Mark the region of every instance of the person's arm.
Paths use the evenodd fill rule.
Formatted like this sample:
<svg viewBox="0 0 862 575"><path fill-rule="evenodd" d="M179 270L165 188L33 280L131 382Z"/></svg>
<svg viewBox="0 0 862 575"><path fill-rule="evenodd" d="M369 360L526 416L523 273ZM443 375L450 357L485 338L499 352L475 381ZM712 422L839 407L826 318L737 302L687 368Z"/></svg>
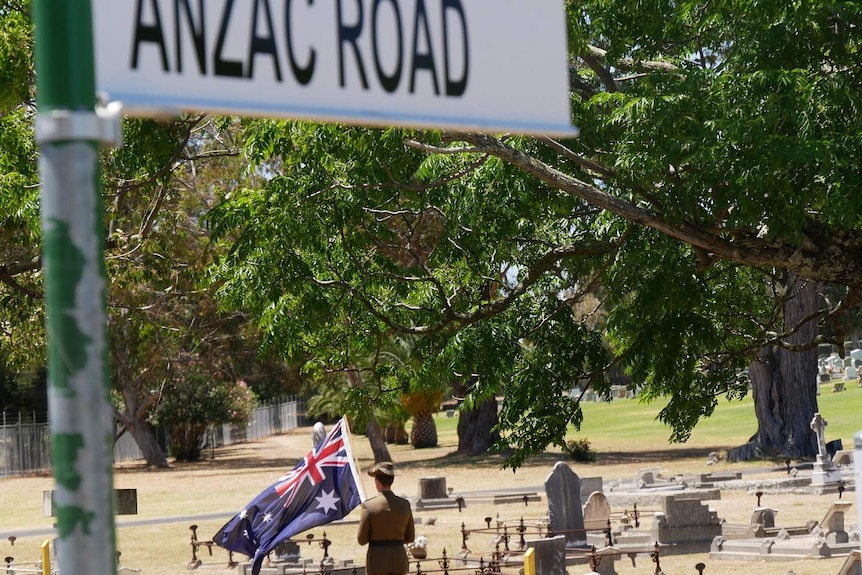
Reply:
<svg viewBox="0 0 862 575"><path fill-rule="evenodd" d="M360 516L357 536L357 540L360 545L364 545L368 544L370 535L370 525L368 512L365 503L360 503Z"/></svg>

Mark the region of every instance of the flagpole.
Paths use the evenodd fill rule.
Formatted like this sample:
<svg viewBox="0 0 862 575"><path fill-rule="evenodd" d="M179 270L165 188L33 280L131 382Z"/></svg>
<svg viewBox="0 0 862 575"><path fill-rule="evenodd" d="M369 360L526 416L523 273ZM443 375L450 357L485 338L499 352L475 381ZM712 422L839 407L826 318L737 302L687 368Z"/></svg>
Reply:
<svg viewBox="0 0 862 575"><path fill-rule="evenodd" d="M347 417L343 415L342 419L344 430L343 436L344 438L344 443L348 456L350 469L360 497L360 501L364 502L368 498L366 498L355 457L353 453L350 441L350 436L351 432Z"/></svg>

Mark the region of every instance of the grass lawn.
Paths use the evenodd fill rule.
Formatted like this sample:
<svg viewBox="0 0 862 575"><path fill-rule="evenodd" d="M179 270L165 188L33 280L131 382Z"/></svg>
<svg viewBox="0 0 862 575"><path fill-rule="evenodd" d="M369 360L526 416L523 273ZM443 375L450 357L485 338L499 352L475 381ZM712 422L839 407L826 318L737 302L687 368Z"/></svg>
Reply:
<svg viewBox="0 0 862 575"><path fill-rule="evenodd" d="M656 419L663 403L643 404L635 399L621 399L608 403L583 403L584 422L579 433L571 432L571 437L586 437L597 452L613 451L632 448L632 439L636 439L636 447L651 450L666 447L671 430ZM751 394L738 401L719 400L719 404L714 414L698 423L686 445L691 448L715 446L734 447L745 443L757 430L757 426ZM820 385L821 393L818 397L818 405L822 416L828 423L826 434L827 441L841 438L844 449L852 449L854 435L862 429L862 389L854 382L846 382L843 392L833 392L831 383Z"/></svg>

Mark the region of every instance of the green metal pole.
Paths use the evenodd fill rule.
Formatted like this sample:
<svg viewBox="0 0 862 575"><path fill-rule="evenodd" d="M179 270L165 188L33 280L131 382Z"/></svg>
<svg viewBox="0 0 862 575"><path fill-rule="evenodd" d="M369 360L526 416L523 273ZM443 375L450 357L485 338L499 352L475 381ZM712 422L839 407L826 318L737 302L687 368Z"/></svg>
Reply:
<svg viewBox="0 0 862 575"><path fill-rule="evenodd" d="M47 311L49 403L55 481L54 506L57 517L57 545L59 572L66 575L110 575L116 573L116 550L114 516L112 461L112 410L109 399L109 381L107 365L107 327L102 213L98 161L100 121L96 114L94 55L90 0L33 0L38 114L35 133L41 145L40 168L42 199L43 263Z"/></svg>

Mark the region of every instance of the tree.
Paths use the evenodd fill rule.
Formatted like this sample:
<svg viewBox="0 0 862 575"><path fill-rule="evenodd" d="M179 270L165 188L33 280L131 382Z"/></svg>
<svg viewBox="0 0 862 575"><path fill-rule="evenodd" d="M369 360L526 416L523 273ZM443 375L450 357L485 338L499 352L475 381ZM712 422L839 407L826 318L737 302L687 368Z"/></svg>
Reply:
<svg viewBox="0 0 862 575"><path fill-rule="evenodd" d="M233 188L254 175L244 174L231 138L232 121L192 116L171 121L127 120L124 125L124 147L102 154L102 166L106 229L105 236L110 324L111 379L117 400L116 418L121 425L119 433L131 432L149 464L164 468L168 462L155 440L148 417L155 402L159 400L169 367L183 353L230 355L239 371L255 386L270 385L274 393L278 387L269 382L286 374L283 364L256 355L260 337L242 314L221 314L208 292L203 273L218 251L198 223L221 187ZM38 154L32 127L36 111L33 91L32 28L27 0L0 2L0 128L0 334L0 355L15 387L24 390L45 370L46 356L40 248Z"/></svg>
<svg viewBox="0 0 862 575"><path fill-rule="evenodd" d="M505 443L518 448L510 464L551 444L562 446L569 425L579 426L583 412L567 392L578 381L606 390L605 371L623 367L646 400L668 398L658 417L671 427L672 440L685 440L696 422L712 413L720 397L738 398L749 391L737 374L766 346L784 350L808 349L827 339L812 332L810 325L840 325L841 317L859 307L862 196L859 192L860 110L859 7L850 3L765 1L757 4L652 1L599 0L567 4L570 39L572 113L581 137L569 140L476 134L380 130L266 121L249 124L247 153L254 164L279 163L267 185L234 193L209 216L217 234L234 234L235 244L219 271L222 298L259 316L287 353L306 353L323 369L335 369L394 333L418 335L428 347L425 357L461 375L477 375L467 399L505 394L500 420ZM785 284L789 273L812 285L845 285L845 295L795 317L767 285ZM606 322L593 328L583 321L577 303L598 293ZM811 381L790 372L778 394L810 393ZM810 422L811 401L786 412L796 430ZM776 442L762 421L761 440ZM801 437L798 455L812 454ZM842 346L844 338L837 332L829 339Z"/></svg>
<svg viewBox="0 0 862 575"><path fill-rule="evenodd" d="M498 420L498 404L496 396L475 403L472 407L460 409L457 429L458 433L458 453L470 455L480 455L486 453L494 447L501 439L497 426ZM471 387L476 385L476 381L469 381L465 384L460 382L455 384L455 392L458 397L464 396Z"/></svg>
<svg viewBox="0 0 862 575"><path fill-rule="evenodd" d="M28 2L6 1L0 3L0 354L14 379L28 382L45 364L42 337L44 321L41 302L42 294L41 279L38 272L40 265L39 239L37 146L32 133L32 124L35 111L32 52L33 39Z"/></svg>
<svg viewBox="0 0 862 575"><path fill-rule="evenodd" d="M247 423L256 403L254 394L243 381L233 381L225 379L212 379L220 370L223 378L229 377L231 370L222 364L218 370L202 365L201 358L184 357L182 362L178 362L172 378L167 382L165 391L155 413L155 422L168 428L171 454L178 460L197 461L200 457L207 429L213 425L233 424L242 425Z"/></svg>
<svg viewBox="0 0 862 575"><path fill-rule="evenodd" d="M757 434L752 438L757 445L772 448L789 457L808 456L817 452L816 437L812 437L810 426L811 418L807 421L795 415L800 413L812 415L817 412L816 392L817 382L817 348L811 348L800 351L793 351L774 345L764 347L749 369L758 424ZM819 306L817 286L812 282L798 282L788 277L787 293L783 300L785 325L798 326L796 333L786 339L790 344L810 342L816 335L816 326L811 318L817 311Z"/></svg>

